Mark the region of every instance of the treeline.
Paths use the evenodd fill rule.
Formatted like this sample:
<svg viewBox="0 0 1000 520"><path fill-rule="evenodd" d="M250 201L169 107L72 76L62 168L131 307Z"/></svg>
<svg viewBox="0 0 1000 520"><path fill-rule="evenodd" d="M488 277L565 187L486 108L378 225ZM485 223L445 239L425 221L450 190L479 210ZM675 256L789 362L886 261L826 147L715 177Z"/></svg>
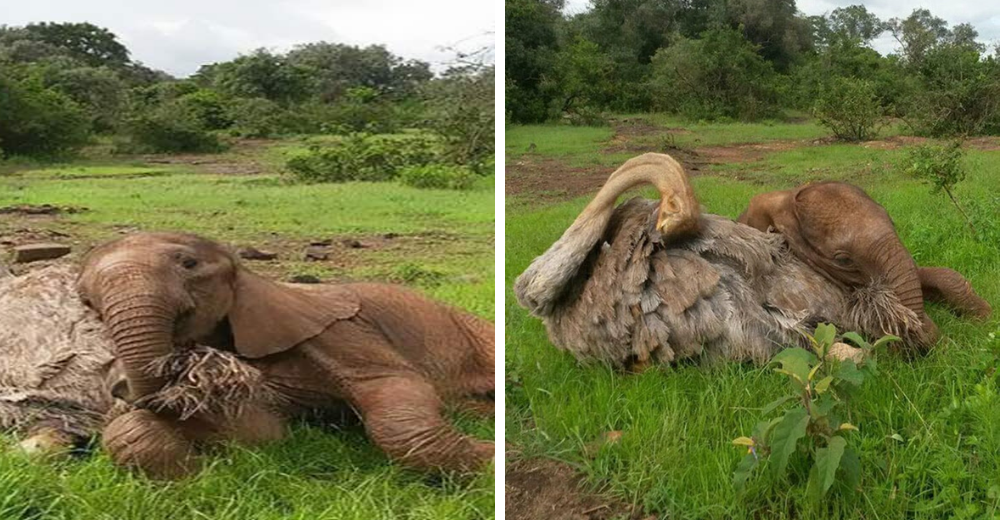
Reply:
<svg viewBox="0 0 1000 520"><path fill-rule="evenodd" d="M455 163L478 165L493 154L494 69L489 63L461 62L440 75L434 75L428 63L400 58L379 45L361 47L327 42L307 43L282 54L260 49L227 62L204 65L189 79L177 79L132 60L129 51L112 32L88 23L40 23L17 27L0 27L0 149L7 155L39 156L69 153L102 135L111 136L118 151L133 152L215 151L224 147L226 136L265 137L287 134L316 134L389 133L414 127L435 134Z"/></svg>
<svg viewBox="0 0 1000 520"><path fill-rule="evenodd" d="M865 139L888 117L901 119L919 135L964 135L1000 133L1000 64L977 39L976 29L967 23L952 26L926 9L915 9L908 17L881 20L861 5L843 7L821 16L806 16L797 11L794 0L592 0L589 11L568 17L562 14L563 0L508 0L506 4L506 112L510 122L525 123L564 118L576 123L599 121L603 112L671 112L695 119L752 121L779 117L788 109L813 112L842 138ZM898 43L898 51L885 57L871 48L872 41L886 33Z"/></svg>

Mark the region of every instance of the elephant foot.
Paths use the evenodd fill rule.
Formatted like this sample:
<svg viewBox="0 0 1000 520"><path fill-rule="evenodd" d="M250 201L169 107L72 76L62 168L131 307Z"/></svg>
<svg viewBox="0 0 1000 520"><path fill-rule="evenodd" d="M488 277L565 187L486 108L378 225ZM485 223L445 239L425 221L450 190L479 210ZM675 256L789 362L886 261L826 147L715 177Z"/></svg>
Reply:
<svg viewBox="0 0 1000 520"><path fill-rule="evenodd" d="M170 480L181 479L200 470L200 460L196 452L194 443L185 436L176 421L160 417L148 410L136 410L117 417L106 426L103 433L103 446L116 465L132 469L151 478L161 480Z"/></svg>
<svg viewBox="0 0 1000 520"><path fill-rule="evenodd" d="M44 427L35 430L25 439L17 445L23 452L33 456L41 456L58 455L67 453L73 449L77 443L77 438L73 435L54 427Z"/></svg>

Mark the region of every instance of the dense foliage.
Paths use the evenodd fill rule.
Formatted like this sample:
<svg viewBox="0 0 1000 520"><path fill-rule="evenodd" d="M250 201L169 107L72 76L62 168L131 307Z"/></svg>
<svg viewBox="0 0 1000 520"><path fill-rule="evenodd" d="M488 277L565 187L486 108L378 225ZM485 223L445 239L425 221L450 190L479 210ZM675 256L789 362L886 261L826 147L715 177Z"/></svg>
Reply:
<svg viewBox="0 0 1000 520"><path fill-rule="evenodd" d="M233 137L266 138L289 134L391 134L407 130L424 131L442 149L435 152L442 162L467 167L480 173L492 167L494 132L494 72L488 53L459 55L451 68L436 75L428 63L400 58L379 44L365 47L326 42L304 43L283 54L260 48L229 61L204 65L189 79L177 79L133 61L128 50L110 30L85 23L41 23L18 27L0 26L0 146L6 154L42 156L69 153L103 135L112 137L121 153L213 152L225 148L225 141Z"/></svg>
<svg viewBox="0 0 1000 520"><path fill-rule="evenodd" d="M794 0L594 0L586 12L564 15L562 0L513 0L506 2L506 113L511 123L529 123L561 118L574 122L600 121L599 113L663 111L695 119L752 121L776 118L791 110L818 113L838 137L855 140L869 138L885 118L899 118L916 134L938 136L1000 133L1000 62L977 40L978 34L970 24L950 25L926 9L915 9L908 17L881 20L862 5L844 6L822 16L807 16L798 11ZM890 34L898 44L896 51L884 57L870 46L882 34Z"/></svg>

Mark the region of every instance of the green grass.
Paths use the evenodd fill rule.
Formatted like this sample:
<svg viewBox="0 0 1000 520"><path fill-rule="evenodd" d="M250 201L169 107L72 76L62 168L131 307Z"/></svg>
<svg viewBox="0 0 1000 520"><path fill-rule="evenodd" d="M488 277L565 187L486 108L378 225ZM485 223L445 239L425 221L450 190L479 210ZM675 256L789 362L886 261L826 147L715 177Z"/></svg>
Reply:
<svg viewBox="0 0 1000 520"><path fill-rule="evenodd" d="M52 230L67 234L77 256L90 244L118 236L120 230L186 230L237 244L278 251L280 262L250 264L273 275L312 274L325 278L390 280L410 285L425 293L492 319L494 312L494 179L482 178L471 191L420 190L393 184L296 185L287 183L277 174L228 176L198 174L182 166L125 164L94 159L79 163L11 168L0 179L0 205L33 204L84 207L89 210L52 217L17 217L0 214L0 234L18 236L24 228L39 233ZM392 519L485 519L494 517L494 476L492 468L470 478L428 476L395 466L366 437L359 427L328 431L300 424L289 439L257 449L223 447L209 458L210 466L194 478L177 483L150 482L117 469L101 454L45 463L29 459L12 450L12 438L0 436L0 519L276 519L283 518ZM385 233L397 235L386 248L336 249L331 262L304 262L300 254L310 240L345 237L376 238ZM480 438L494 438L492 421L458 417L458 427ZM280 142L276 146L292 147L296 143Z"/></svg>
<svg viewBox="0 0 1000 520"><path fill-rule="evenodd" d="M519 125L508 127L505 132L505 147L508 159L515 158L529 152L530 145L535 144L534 153L563 159L575 165L586 162L599 161L601 145L607 141L614 135L614 131L609 127L557 126L545 125Z"/></svg>
<svg viewBox="0 0 1000 520"><path fill-rule="evenodd" d="M759 367L727 363L658 367L638 375L623 375L601 366L582 366L550 344L541 323L517 306L510 287L517 275L561 234L588 201L583 198L539 208L508 206L506 218L506 377L521 383L507 390L507 440L520 446L527 456L547 456L571 462L597 487L660 518L997 518L1000 506L1000 316L981 323L956 317L940 306L930 306L930 313L945 337L930 354L910 360L887 353L879 353L880 377L869 382L851 407L851 421L861 429L849 436L849 443L860 450L863 468L861 493L833 496L817 507L805 498L806 466L799 461L788 478L752 478L745 493L737 493L731 484L732 473L744 452L729 443L733 438L750 433L765 404L783 393L784 377ZM899 173L893 166L903 152L868 149L857 145L830 145L774 153L755 163L718 168L720 176L703 175L693 179L696 195L709 212L736 217L754 194L828 176L859 183L889 210L905 243L921 265L946 265L961 271L983 297L1000 310L1000 175L1000 152L971 152L969 157L970 175L958 188L957 195L984 226L980 240L969 235L961 216L942 194L931 194L928 187ZM592 444L612 429L624 432L621 440L592 453Z"/></svg>

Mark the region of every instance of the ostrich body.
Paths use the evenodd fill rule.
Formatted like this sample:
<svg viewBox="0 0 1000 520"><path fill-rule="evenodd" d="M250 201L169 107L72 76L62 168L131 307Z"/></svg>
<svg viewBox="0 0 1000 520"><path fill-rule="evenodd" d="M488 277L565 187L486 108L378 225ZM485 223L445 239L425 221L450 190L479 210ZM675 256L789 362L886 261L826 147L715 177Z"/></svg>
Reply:
<svg viewBox="0 0 1000 520"><path fill-rule="evenodd" d="M682 166L665 154L646 154L630 160L618 169L566 232L517 279L514 287L519 303L544 321L552 343L583 360L596 360L616 365L671 362L705 356L740 361L768 361L781 348L805 343L805 335L821 321L871 336L887 334L910 336L920 321L888 289L875 285L852 291L833 283L791 254L781 234L767 234L717 215L701 214ZM630 187L651 182L660 191L661 201L634 198L615 208L615 200Z"/></svg>
<svg viewBox="0 0 1000 520"><path fill-rule="evenodd" d="M77 296L74 288L75 274L70 266L61 265L34 271L22 276L0 277L0 429L32 434L45 425L74 436L87 436L99 430L104 414L112 407L113 399L105 387L105 378L113 361L112 344L96 314L84 306Z"/></svg>

